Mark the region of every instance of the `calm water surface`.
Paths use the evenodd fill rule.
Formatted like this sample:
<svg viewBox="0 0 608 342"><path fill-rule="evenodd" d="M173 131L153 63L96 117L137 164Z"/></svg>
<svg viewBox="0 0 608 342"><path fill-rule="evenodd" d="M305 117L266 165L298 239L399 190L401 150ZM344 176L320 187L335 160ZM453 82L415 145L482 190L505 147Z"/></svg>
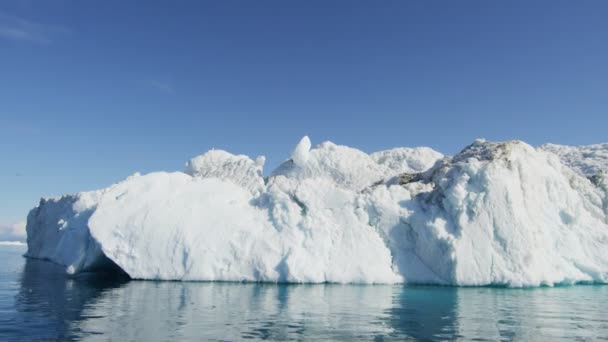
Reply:
<svg viewBox="0 0 608 342"><path fill-rule="evenodd" d="M328 285L291 285L134 281L99 275L83 275L72 278L65 276L62 269L50 263L23 259L24 247L0 246L0 341L56 340L119 341L234 340L434 340L535 340L542 341L565 340L608 340L608 286L582 286L530 289Z"/></svg>

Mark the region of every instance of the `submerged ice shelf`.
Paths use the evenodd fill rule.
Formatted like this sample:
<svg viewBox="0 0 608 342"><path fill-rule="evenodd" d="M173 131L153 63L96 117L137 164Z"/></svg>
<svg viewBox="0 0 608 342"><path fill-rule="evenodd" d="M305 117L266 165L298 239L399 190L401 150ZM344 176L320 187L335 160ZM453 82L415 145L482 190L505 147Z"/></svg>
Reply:
<svg viewBox="0 0 608 342"><path fill-rule="evenodd" d="M327 142L313 148L307 136L302 139L288 160L265 178L262 173L264 157L252 158L214 149L187 162L184 172L159 172L132 176L105 189L43 200L28 215L27 229L28 257L47 259L66 266L68 274L116 265L136 279L368 283L424 283L454 285L487 285L530 286L583 282L608 282L608 144L577 147L546 145L536 148L519 141L493 142L478 140L451 158L428 148L400 148L368 154L356 149Z"/></svg>

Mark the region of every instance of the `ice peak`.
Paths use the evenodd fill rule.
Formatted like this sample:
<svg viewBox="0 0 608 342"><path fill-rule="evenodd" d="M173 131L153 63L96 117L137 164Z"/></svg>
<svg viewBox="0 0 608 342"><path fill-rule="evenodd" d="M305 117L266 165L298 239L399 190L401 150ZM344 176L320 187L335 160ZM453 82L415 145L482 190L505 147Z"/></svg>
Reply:
<svg viewBox="0 0 608 342"><path fill-rule="evenodd" d="M308 136L304 136L297 145L291 154L291 158L296 165L301 166L305 164L308 160L309 154L311 147L311 142Z"/></svg>
<svg viewBox="0 0 608 342"><path fill-rule="evenodd" d="M262 156L258 156L255 161L255 165L261 169L262 169L264 165L266 160L265 156L261 155Z"/></svg>
<svg viewBox="0 0 608 342"><path fill-rule="evenodd" d="M534 148L522 141L516 140L497 142L491 142L484 139L478 139L466 147L460 152L454 156L453 161L456 162L464 161L470 158L474 158L481 161L490 161L502 158L507 158L516 151L524 151L528 152L534 150Z"/></svg>

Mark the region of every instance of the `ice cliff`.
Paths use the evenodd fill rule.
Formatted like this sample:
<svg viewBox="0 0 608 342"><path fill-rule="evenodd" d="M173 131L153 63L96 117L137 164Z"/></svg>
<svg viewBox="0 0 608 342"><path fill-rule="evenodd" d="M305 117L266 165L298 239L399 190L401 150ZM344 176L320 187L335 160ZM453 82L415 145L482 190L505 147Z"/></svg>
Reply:
<svg viewBox="0 0 608 342"><path fill-rule="evenodd" d="M326 141L313 149L307 136L300 141L290 158L265 178L261 172L265 161L214 149L187 162L184 172L137 174L105 189L43 200L27 216L28 257L47 259L66 267L68 274L116 266L135 279L369 283L423 283L453 285L486 285L531 286L583 282L608 282L608 196L607 165L608 145L573 147L546 145L536 148L519 141L499 142L476 141L451 158L428 148L399 148L370 154Z"/></svg>

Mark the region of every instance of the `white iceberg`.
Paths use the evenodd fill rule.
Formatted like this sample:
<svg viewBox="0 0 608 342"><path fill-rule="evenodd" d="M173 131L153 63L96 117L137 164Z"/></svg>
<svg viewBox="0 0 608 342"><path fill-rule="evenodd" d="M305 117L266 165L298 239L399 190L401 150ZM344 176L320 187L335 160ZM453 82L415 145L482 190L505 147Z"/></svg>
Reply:
<svg viewBox="0 0 608 342"><path fill-rule="evenodd" d="M117 266L134 279L294 282L387 283L532 286L582 282L608 282L608 186L603 175L607 165L595 160L598 154L556 154L545 146L537 149L518 141L495 143L478 140L453 157L445 157L429 148L401 148L368 154L355 149L326 142L314 148L306 136L295 148L291 158L264 179L262 172L264 157L253 159L215 150L190 160L184 172L138 174L103 190L43 200L29 213L27 227L28 257L47 259L65 266L72 273ZM583 163L598 165L593 175L581 172L573 166Z"/></svg>

